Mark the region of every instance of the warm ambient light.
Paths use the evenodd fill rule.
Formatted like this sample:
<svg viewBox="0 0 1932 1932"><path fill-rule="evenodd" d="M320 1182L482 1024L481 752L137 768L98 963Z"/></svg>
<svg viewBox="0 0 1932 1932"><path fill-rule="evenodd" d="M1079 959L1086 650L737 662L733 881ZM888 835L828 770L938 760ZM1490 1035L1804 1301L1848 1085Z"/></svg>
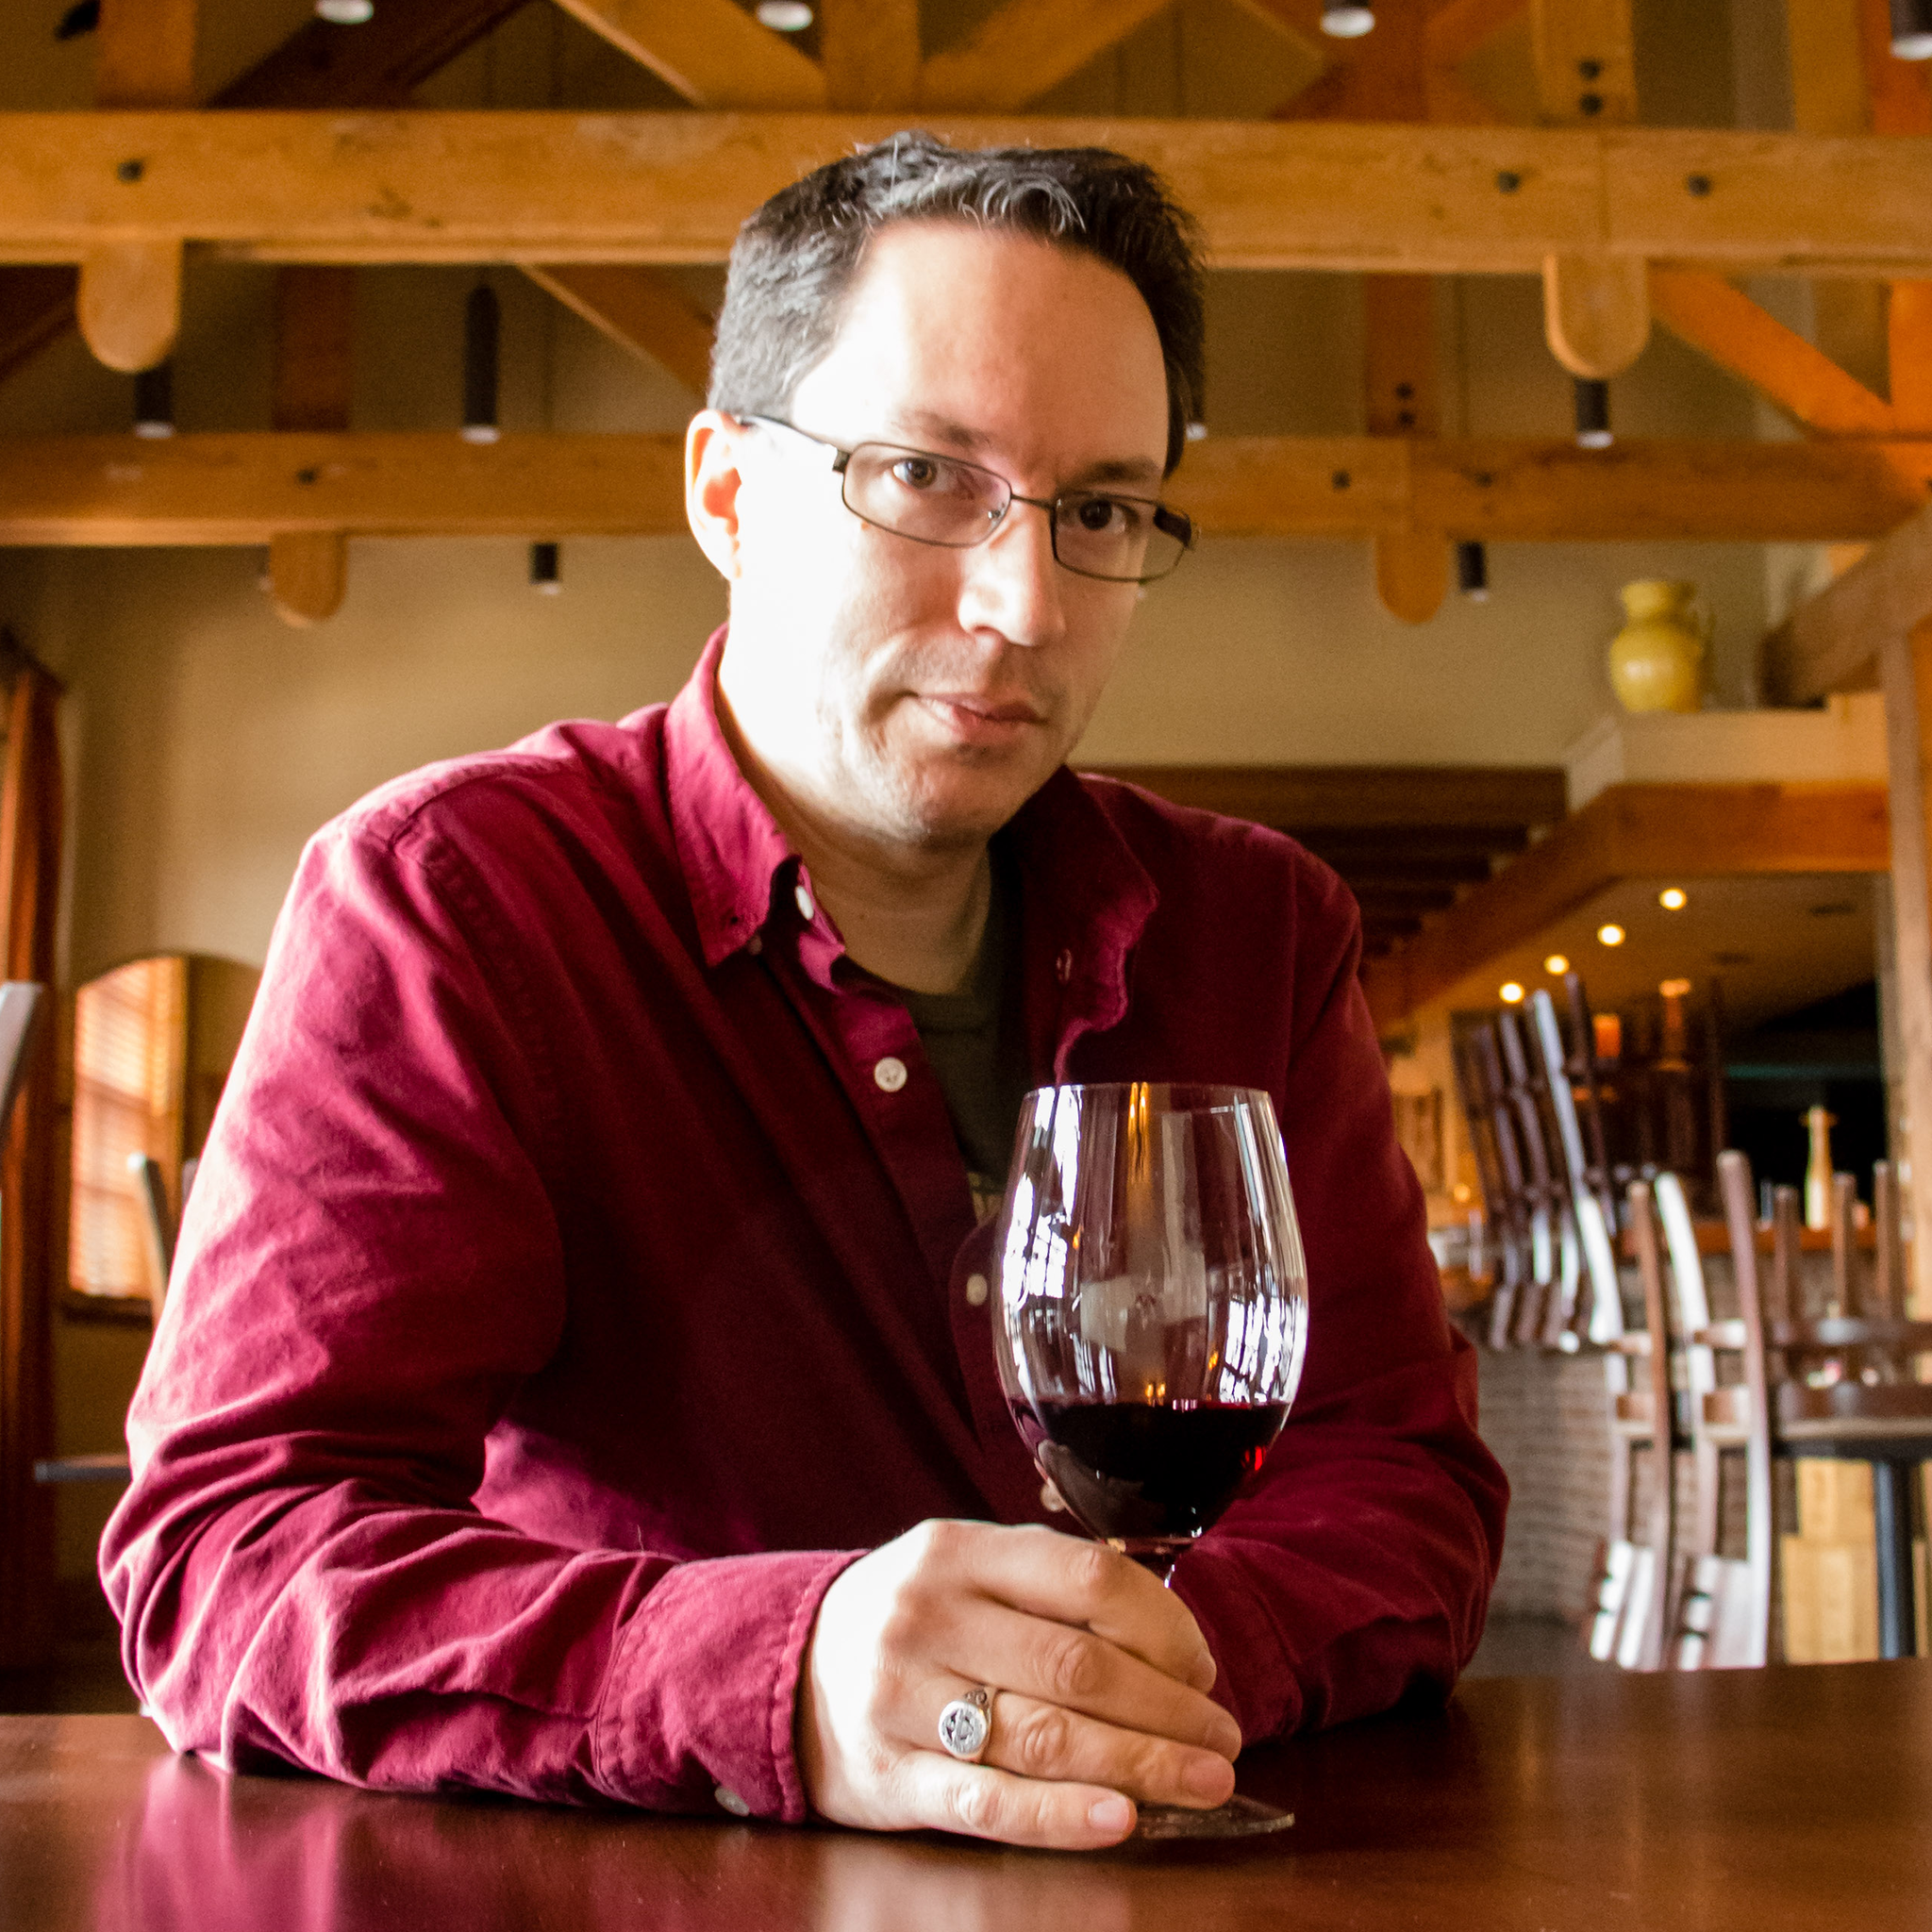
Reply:
<svg viewBox="0 0 1932 1932"><path fill-rule="evenodd" d="M1671 910L1682 909L1687 905L1687 895L1683 890L1674 887L1663 890L1659 895L1659 904L1663 908Z"/></svg>
<svg viewBox="0 0 1932 1932"><path fill-rule="evenodd" d="M1690 993L1692 983L1690 979L1678 977L1667 979L1661 982L1658 989L1660 995L1667 999L1682 998Z"/></svg>
<svg viewBox="0 0 1932 1932"><path fill-rule="evenodd" d="M1554 953L1545 958L1543 964L1545 972L1553 976L1561 976L1570 970L1570 962L1566 956L1559 953Z"/></svg>
<svg viewBox="0 0 1932 1932"><path fill-rule="evenodd" d="M1371 6L1359 4L1345 4L1345 0L1328 0L1324 7L1320 24L1323 32L1330 37L1345 39L1358 38L1370 32L1374 26L1374 17Z"/></svg>
<svg viewBox="0 0 1932 1932"><path fill-rule="evenodd" d="M814 17L812 8L802 0L763 0L755 9L755 16L760 24L774 30L790 33L801 32L810 25Z"/></svg>
<svg viewBox="0 0 1932 1932"><path fill-rule="evenodd" d="M1615 946L1623 943L1626 936L1624 927L1614 923L1607 923L1598 928L1596 936L1599 941L1606 946Z"/></svg>
<svg viewBox="0 0 1932 1932"><path fill-rule="evenodd" d="M1525 996L1524 987L1517 982L1511 981L1504 984L1500 989L1500 997L1505 1003L1514 1005L1522 1002Z"/></svg>

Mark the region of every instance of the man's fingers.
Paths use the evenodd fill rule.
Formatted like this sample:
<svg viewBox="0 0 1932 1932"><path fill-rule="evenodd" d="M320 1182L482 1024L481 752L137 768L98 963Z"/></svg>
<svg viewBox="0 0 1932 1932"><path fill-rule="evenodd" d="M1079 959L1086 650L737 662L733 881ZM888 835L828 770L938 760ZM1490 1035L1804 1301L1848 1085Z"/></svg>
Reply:
<svg viewBox="0 0 1932 1932"><path fill-rule="evenodd" d="M1206 1693L1215 1681L1216 1668L1208 1645L1186 1605L1137 1563L1099 1543L1080 1540L1042 1527L1015 1528L962 1524L956 1552L968 1578L983 1593L1039 1618L1085 1625L1164 1674Z"/></svg>
<svg viewBox="0 0 1932 1932"><path fill-rule="evenodd" d="M1233 1792L1236 1778L1228 1757L1218 1750L1195 1748L1135 1729L1117 1726L1014 1692L1004 1692L994 1700L991 1736L982 1763L1034 1780L1095 1787L1123 1792L1140 1802L1207 1808L1225 1801Z"/></svg>
<svg viewBox="0 0 1932 1932"><path fill-rule="evenodd" d="M1119 1792L1098 1786L1037 1782L984 1764L961 1764L937 1752L911 1752L901 1765L902 1790L915 1822L925 1826L1019 1845L1072 1850L1096 1849L1117 1843L1130 1834L1138 1818L1133 1804Z"/></svg>
<svg viewBox="0 0 1932 1932"><path fill-rule="evenodd" d="M949 1634L941 1660L963 1678L1105 1722L1124 1730L1213 1752L1229 1761L1240 1753L1242 1734L1233 1717L1206 1695L1092 1631L1033 1615L984 1599L961 1607L957 1629Z"/></svg>

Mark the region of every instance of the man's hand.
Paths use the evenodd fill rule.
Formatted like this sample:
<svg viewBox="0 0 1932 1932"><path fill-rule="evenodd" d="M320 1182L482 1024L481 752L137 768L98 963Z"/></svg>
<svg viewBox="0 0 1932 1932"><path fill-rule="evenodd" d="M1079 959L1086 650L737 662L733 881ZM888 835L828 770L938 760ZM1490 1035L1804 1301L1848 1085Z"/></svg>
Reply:
<svg viewBox="0 0 1932 1932"><path fill-rule="evenodd" d="M795 1727L808 1801L824 1818L869 1828L934 1827L1026 1845L1084 1849L1116 1843L1134 1828L1133 1799L1207 1808L1229 1797L1241 1736L1233 1717L1208 1697L1217 1670L1188 1608L1143 1569L1104 1546L1043 1529L937 1520L924 1523L845 1570L824 1597L802 1676ZM998 1688L988 1751L979 1764L956 1761L939 1745L938 1720L945 1704L979 1685Z"/></svg>

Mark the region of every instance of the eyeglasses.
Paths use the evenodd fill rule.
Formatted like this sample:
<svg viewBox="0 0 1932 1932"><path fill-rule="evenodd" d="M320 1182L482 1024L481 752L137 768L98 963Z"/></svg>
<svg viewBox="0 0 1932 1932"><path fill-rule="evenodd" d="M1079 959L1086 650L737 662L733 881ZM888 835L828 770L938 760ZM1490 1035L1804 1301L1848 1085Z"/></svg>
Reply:
<svg viewBox="0 0 1932 1932"><path fill-rule="evenodd" d="M953 548L974 547L992 537L1015 501L1048 510L1052 552L1061 567L1091 579L1145 584L1174 570L1194 541L1191 518L1155 500L1099 491L1068 491L1049 500L1021 496L996 473L956 458L882 442L864 442L848 449L777 419L749 414L740 420L782 430L833 453L832 471L841 476L844 507L869 525L922 543Z"/></svg>

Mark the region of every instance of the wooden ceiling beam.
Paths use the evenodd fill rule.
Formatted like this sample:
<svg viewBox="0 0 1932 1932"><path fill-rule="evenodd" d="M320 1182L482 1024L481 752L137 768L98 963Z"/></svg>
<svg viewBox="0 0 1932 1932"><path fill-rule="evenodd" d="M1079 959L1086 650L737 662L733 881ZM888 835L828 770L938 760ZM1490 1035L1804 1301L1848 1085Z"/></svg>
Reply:
<svg viewBox="0 0 1932 1932"><path fill-rule="evenodd" d="M1428 924L1412 942L1363 973L1364 991L1379 1028L1385 1031L1621 879L1759 874L1885 872L1890 860L1886 786L1877 783L1741 784L1638 784L1610 787L1497 874Z"/></svg>
<svg viewBox="0 0 1932 1932"><path fill-rule="evenodd" d="M1790 705L1811 703L1833 691L1872 688L1878 683L1878 659L1887 647L1903 641L1932 616L1932 507L1927 507L1889 535L1833 582L1796 608L1787 623L1765 641L1760 667L1767 703Z"/></svg>
<svg viewBox="0 0 1932 1932"><path fill-rule="evenodd" d="M252 68L219 91L208 105L234 108L344 110L397 108L408 106L415 88L526 4L528 0L382 0L374 19L351 31L312 17Z"/></svg>
<svg viewBox="0 0 1932 1932"><path fill-rule="evenodd" d="M179 330L184 242L179 236L131 241L103 240L89 247L80 259L75 309L84 337L97 358L116 371L132 372L154 368L171 354ZM179 108L192 105L199 0L101 0L95 49L95 102L105 108Z"/></svg>
<svg viewBox="0 0 1932 1932"><path fill-rule="evenodd" d="M1369 538L1390 530L1431 529L1445 537L1523 541L1690 539L1741 541L1856 540L1884 535L1921 507L1932 471L1932 444L1619 442L1610 452L1578 452L1571 442L1363 439L1221 439L1193 446L1169 491L1211 538ZM508 436L491 449L464 444L449 434L189 435L153 445L120 437L0 438L0 543L257 543L276 527L325 527L399 535L464 532L480 535L668 534L683 532L681 437L595 435Z"/></svg>
<svg viewBox="0 0 1932 1932"><path fill-rule="evenodd" d="M186 239L254 258L392 261L618 259L722 261L745 213L806 169L894 130L882 117L423 110L403 115L25 113L0 116L0 259L71 260L102 242ZM1537 273L1549 254L1821 272L1932 273L1932 141L1846 140L1703 130L1502 128L948 117L938 129L965 144L1111 144L1150 161L1202 220L1212 262L1221 267Z"/></svg>
<svg viewBox="0 0 1932 1932"><path fill-rule="evenodd" d="M276 431L338 432L348 429L353 407L356 272L353 268L291 264L277 271L272 366L271 418ZM278 615L293 626L308 626L332 617L345 594L348 566L346 535L341 530L277 531L269 543L269 590Z"/></svg>
<svg viewBox="0 0 1932 1932"><path fill-rule="evenodd" d="M1649 278L1652 311L1674 334L1748 384L1802 426L1820 434L1883 436L1902 431L1892 408L1802 336L1785 326L1721 276L1694 270L1652 267Z"/></svg>
<svg viewBox="0 0 1932 1932"><path fill-rule="evenodd" d="M556 0L566 12L651 71L684 98L701 106L808 112L827 106L825 76L820 66L782 35L762 25L730 0Z"/></svg>
<svg viewBox="0 0 1932 1932"><path fill-rule="evenodd" d="M1542 119L1550 125L1598 126L1632 124L1638 116L1630 0L1531 0L1532 44ZM1645 264L1638 258L1554 251L1542 262L1546 341L1558 362L1577 377L1599 380L1623 373L1634 363L1648 341L1650 324Z"/></svg>
<svg viewBox="0 0 1932 1932"><path fill-rule="evenodd" d="M917 0L818 0L820 59L826 106L838 110L871 111L903 110L918 99L921 75L921 46Z"/></svg>
<svg viewBox="0 0 1932 1932"><path fill-rule="evenodd" d="M957 44L929 56L918 76L918 104L922 108L1000 112L1020 109L1082 69L1173 6L1174 0L1009 0Z"/></svg>
<svg viewBox="0 0 1932 1932"><path fill-rule="evenodd" d="M412 88L523 6L527 0L385 0L378 19L353 32L313 18L213 97L213 107L357 109L408 105ZM75 276L70 268L0 266L0 380L66 331L75 321ZM177 54L174 80L180 78ZM127 64L116 57L108 66Z"/></svg>
<svg viewBox="0 0 1932 1932"><path fill-rule="evenodd" d="M1441 0L1430 10L1426 27L1428 58L1434 67L1448 69L1458 68L1496 33L1522 15L1528 0Z"/></svg>
<svg viewBox="0 0 1932 1932"><path fill-rule="evenodd" d="M529 277L611 340L633 354L656 361L701 399L708 391L714 319L663 273L621 263L525 263Z"/></svg>

